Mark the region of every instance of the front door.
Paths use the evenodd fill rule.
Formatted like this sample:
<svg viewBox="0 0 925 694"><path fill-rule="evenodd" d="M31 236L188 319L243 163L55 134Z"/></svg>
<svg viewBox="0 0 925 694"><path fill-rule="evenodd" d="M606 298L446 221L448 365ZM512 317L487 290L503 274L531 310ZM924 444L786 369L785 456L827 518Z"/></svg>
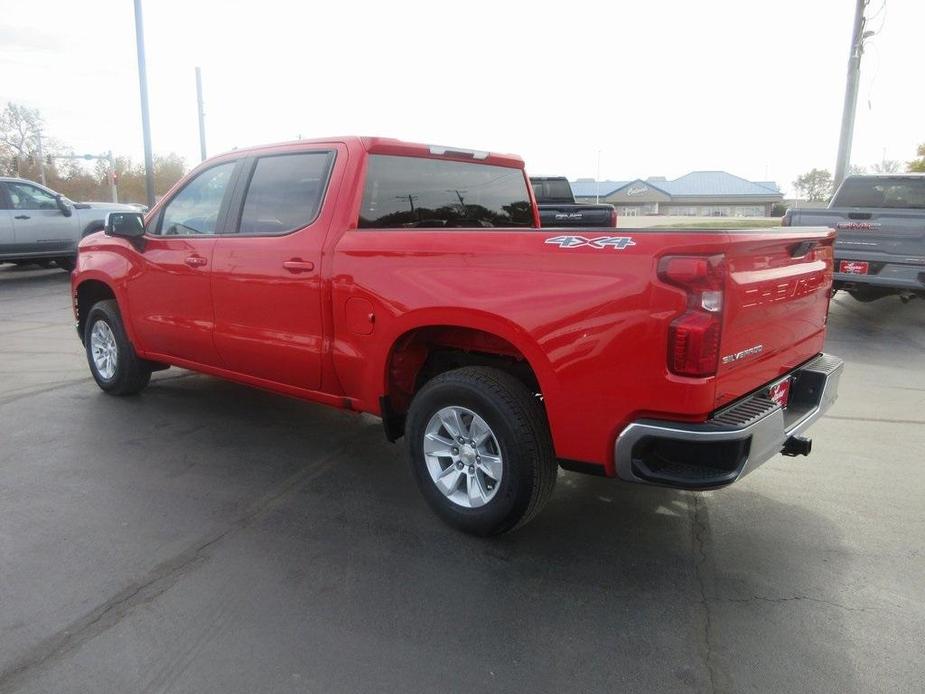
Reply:
<svg viewBox="0 0 925 694"><path fill-rule="evenodd" d="M334 166L339 146L307 150L303 145L293 151L280 151L251 158L240 178L248 184L240 187L230 216L241 220L228 234L218 237L213 255L212 290L215 315L215 346L225 366L235 372L290 386L314 390L321 388L322 308L321 252L333 205L323 206L323 197L333 169L338 176L344 165Z"/></svg>
<svg viewBox="0 0 925 694"><path fill-rule="evenodd" d="M65 216L59 208L54 196L49 192L37 186L28 183L16 181L7 181L5 185L9 199L13 226L13 245L18 253L60 253L73 256L79 235L77 227L79 223L76 216Z"/></svg>
<svg viewBox="0 0 925 694"><path fill-rule="evenodd" d="M221 365L213 341L213 315L210 277L216 234L222 231L237 161L225 161L200 172L172 197L149 224L144 240L137 253L138 269L129 275L126 286L134 329L142 350L206 365Z"/></svg>

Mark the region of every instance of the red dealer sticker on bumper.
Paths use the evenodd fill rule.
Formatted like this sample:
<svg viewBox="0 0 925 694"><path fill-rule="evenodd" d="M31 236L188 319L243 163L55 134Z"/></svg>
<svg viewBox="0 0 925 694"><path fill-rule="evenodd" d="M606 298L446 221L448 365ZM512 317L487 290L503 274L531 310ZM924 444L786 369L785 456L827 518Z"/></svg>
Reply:
<svg viewBox="0 0 925 694"><path fill-rule="evenodd" d="M786 409L789 403L789 399L791 382L791 378L787 378L769 387L768 392L768 397L782 408Z"/></svg>
<svg viewBox="0 0 925 694"><path fill-rule="evenodd" d="M866 261L857 261L841 260L839 266L839 273L864 275L868 274L869 268L869 263Z"/></svg>

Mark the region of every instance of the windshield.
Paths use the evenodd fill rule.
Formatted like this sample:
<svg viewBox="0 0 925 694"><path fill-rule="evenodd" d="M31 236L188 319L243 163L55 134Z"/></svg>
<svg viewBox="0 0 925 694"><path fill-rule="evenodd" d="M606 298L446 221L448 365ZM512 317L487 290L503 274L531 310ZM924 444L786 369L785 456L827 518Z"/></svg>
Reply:
<svg viewBox="0 0 925 694"><path fill-rule="evenodd" d="M832 202L831 207L865 207L925 209L925 177L900 176L892 177L866 177L860 176L847 178Z"/></svg>

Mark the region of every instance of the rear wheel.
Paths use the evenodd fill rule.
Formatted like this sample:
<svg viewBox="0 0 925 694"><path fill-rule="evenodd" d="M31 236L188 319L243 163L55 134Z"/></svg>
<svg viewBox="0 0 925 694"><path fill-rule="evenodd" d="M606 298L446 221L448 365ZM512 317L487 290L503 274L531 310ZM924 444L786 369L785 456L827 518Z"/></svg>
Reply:
<svg viewBox="0 0 925 694"><path fill-rule="evenodd" d="M557 466L544 411L537 398L518 380L506 372L486 367L464 367L439 375L427 383L414 398L408 414L408 430L412 470L425 499L442 519L465 532L483 536L498 534L516 528L532 519L549 499L555 483Z"/></svg>
<svg viewBox="0 0 925 694"><path fill-rule="evenodd" d="M137 356L126 335L116 302L112 300L105 300L97 303L90 310L85 327L84 342L89 366L92 374L99 387L106 392L115 395L130 395L140 391L148 384L151 374L149 364Z"/></svg>

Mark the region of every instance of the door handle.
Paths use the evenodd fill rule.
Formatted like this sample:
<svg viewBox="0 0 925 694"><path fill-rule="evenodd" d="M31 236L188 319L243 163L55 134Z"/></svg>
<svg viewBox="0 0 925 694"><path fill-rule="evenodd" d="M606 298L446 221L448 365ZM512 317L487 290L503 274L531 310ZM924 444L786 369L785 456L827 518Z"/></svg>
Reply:
<svg viewBox="0 0 925 694"><path fill-rule="evenodd" d="M207 259L203 257L197 255L193 255L184 259L184 261L188 266L193 267L199 267L207 265Z"/></svg>
<svg viewBox="0 0 925 694"><path fill-rule="evenodd" d="M297 273L310 271L314 269L314 264L310 261L304 261L298 258L294 258L283 262L282 264L285 269L293 273Z"/></svg>
<svg viewBox="0 0 925 694"><path fill-rule="evenodd" d="M18 215L14 217L14 219L21 220L27 220L31 218L30 216L26 215Z"/></svg>

